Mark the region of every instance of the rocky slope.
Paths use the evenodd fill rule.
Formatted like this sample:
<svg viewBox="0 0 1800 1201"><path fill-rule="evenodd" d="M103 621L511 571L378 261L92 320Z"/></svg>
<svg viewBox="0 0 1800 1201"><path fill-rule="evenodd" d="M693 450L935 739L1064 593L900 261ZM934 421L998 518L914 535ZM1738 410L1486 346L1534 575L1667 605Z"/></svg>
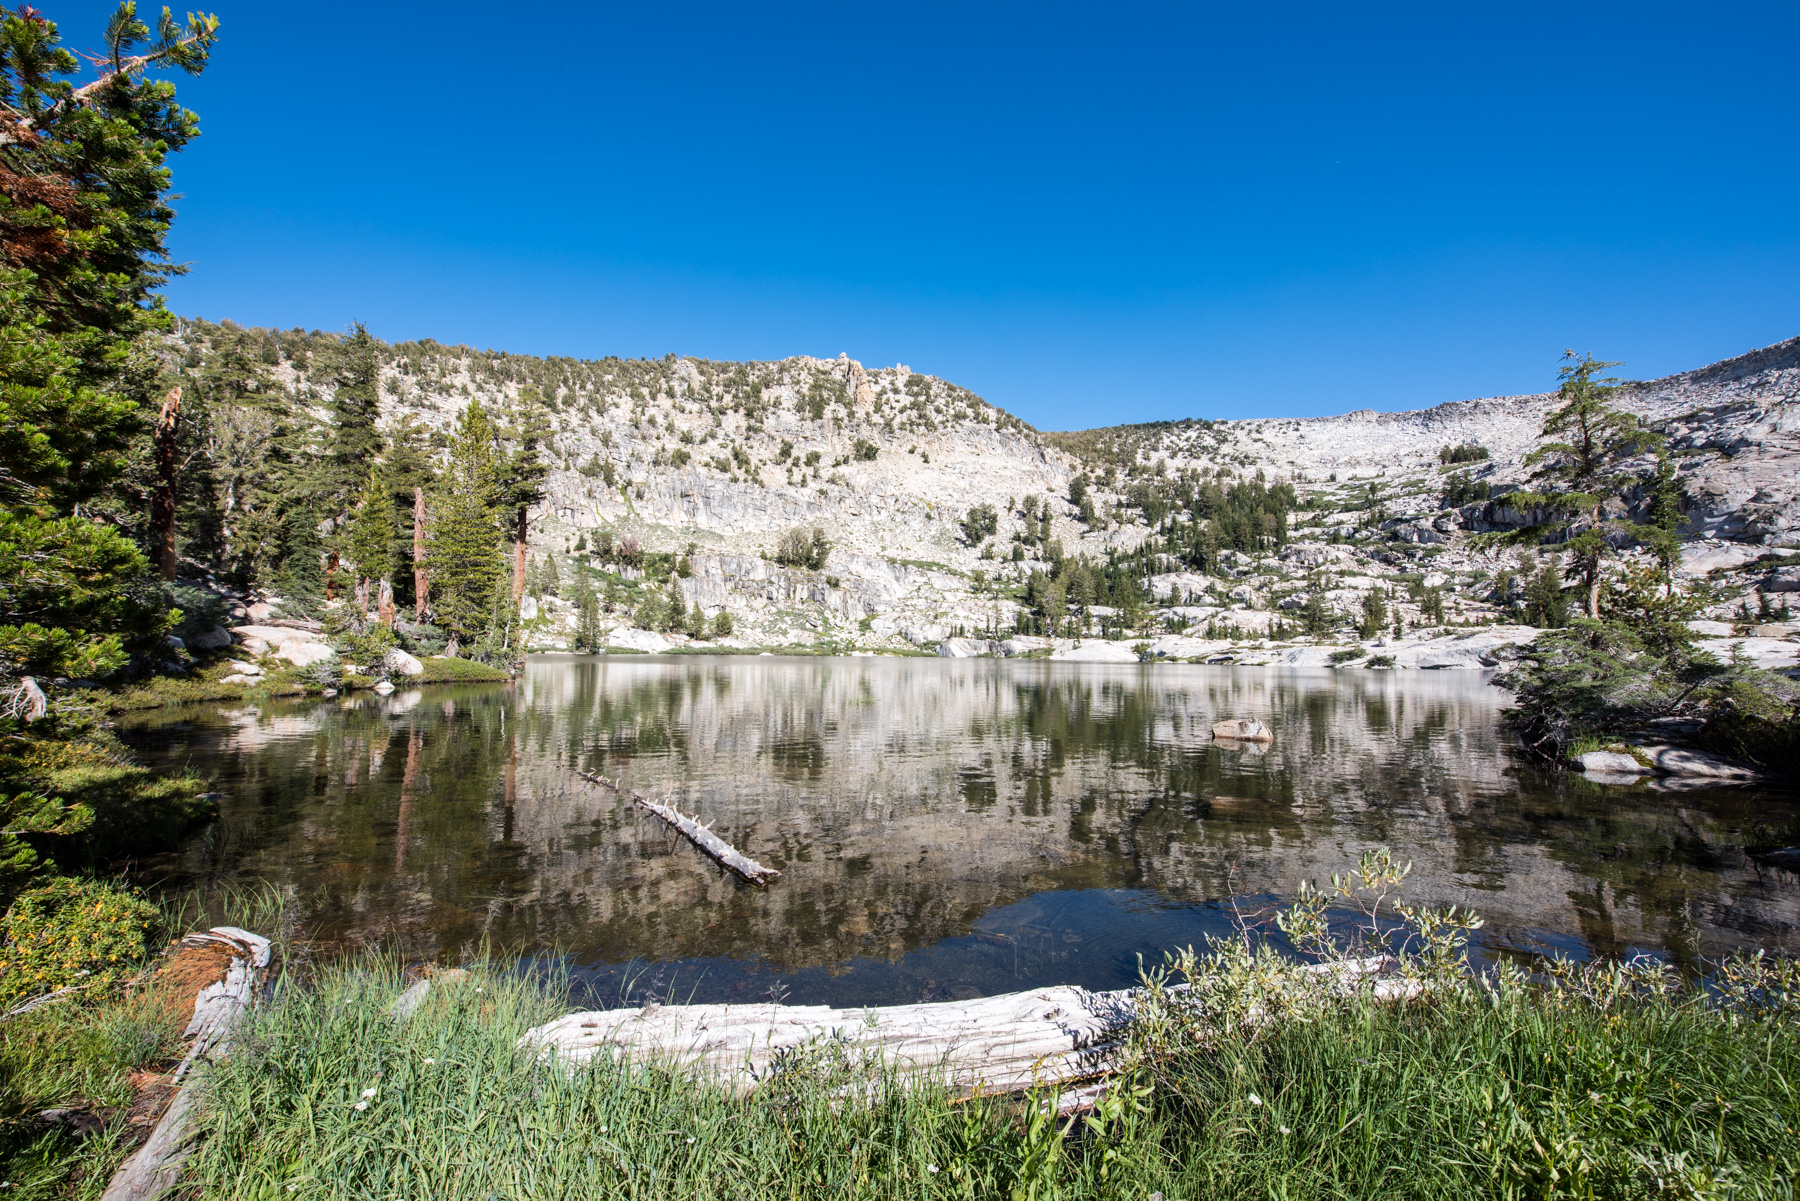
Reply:
<svg viewBox="0 0 1800 1201"><path fill-rule="evenodd" d="M648 550L693 550L687 601L735 617L735 646L814 645L1109 657L1124 650L1063 641L946 643L952 636L1009 630L1015 603L996 593L1043 563L983 558L957 524L972 506L991 505L1000 516L992 544L1005 553L1033 498L1046 504L1052 537L1071 555L1136 547L1150 532L1128 499L1135 482L1183 470L1229 481L1256 475L1294 482L1303 508L1290 518L1291 542L1277 553L1235 556L1229 579L1167 572L1151 582L1177 623L1216 637L1163 639L1160 652L1178 658L1324 659L1306 640L1270 643L1270 628L1314 590L1347 615L1370 587L1443 589L1446 624L1508 621L1512 612L1494 582L1519 555L1469 541L1472 535L1522 521L1503 498L1524 483L1524 459L1554 398L1549 394L1465 400L1414 412L1117 427L1074 435L1042 434L956 385L900 367L868 368L846 357L738 364L693 360L543 360L422 343L391 346L381 385L385 420L411 419L443 434L472 396L496 404L532 385L549 398L554 427L547 498L533 532L534 553L566 563L580 538L633 535ZM1800 337L1707 367L1622 388L1617 400L1667 434L1690 505L1686 566L1719 585L1721 619L1800 589L1792 551L1800 541ZM833 547L822 571L779 567L768 558L781 534L796 526L823 528ZM573 609L554 598L535 611L537 647L565 647L573 631ZM1793 665L1791 636L1768 622L1750 651L1772 665ZM657 650L684 639L636 630L615 613L613 645ZM301 395L327 401L329 384L284 361L273 370ZM1449 476L1488 486L1492 500L1446 507ZM1077 474L1090 476L1096 521L1084 525L1068 495ZM1485 461L1441 465L1439 450L1464 443L1486 449ZM1429 665L1436 653L1414 636L1395 648L1397 661ZM1414 629L1423 615L1402 598L1399 615ZM1713 630L1722 638L1743 638L1748 622ZM1452 658L1472 664L1491 659L1490 648Z"/></svg>

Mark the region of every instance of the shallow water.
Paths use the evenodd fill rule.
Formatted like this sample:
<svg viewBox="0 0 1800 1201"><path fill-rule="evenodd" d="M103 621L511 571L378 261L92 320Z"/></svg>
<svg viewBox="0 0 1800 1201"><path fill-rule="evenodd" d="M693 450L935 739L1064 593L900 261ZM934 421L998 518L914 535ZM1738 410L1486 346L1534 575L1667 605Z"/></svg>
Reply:
<svg viewBox="0 0 1800 1201"><path fill-rule="evenodd" d="M513 686L429 688L375 696L170 711L133 721L121 734L156 766L197 768L219 782L221 816L180 851L139 865L143 881L208 894L265 881L289 896L295 934L345 946L382 945L414 959L457 960L484 943L527 954L562 954L592 998L782 999L852 1005L966 997L1054 983L1123 987L1146 960L1257 918L1304 879L1323 881L1377 845L1414 864L1407 899L1479 910L1487 954L1663 954L1683 965L1745 945L1800 952L1800 882L1759 868L1741 850L1751 827L1800 821L1793 795L1742 789L1605 788L1541 768L1519 750L1498 717L1508 698L1474 672L1351 672L925 659L539 657ZM744 852L784 873L764 890L727 875L659 822L569 773L579 765L696 814ZM1213 743L1212 721L1259 717L1277 736L1267 750Z"/></svg>

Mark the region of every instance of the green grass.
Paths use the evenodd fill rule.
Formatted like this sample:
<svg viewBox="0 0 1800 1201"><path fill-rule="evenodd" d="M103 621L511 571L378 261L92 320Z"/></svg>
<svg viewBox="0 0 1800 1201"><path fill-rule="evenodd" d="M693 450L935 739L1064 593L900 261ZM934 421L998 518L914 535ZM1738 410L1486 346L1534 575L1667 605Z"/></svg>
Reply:
<svg viewBox="0 0 1800 1201"><path fill-rule="evenodd" d="M197 1197L670 1198L1029 1197L1304 1198L1789 1196L1800 1173L1800 1046L1792 1008L1728 1005L1650 973L1578 973L1546 990L1514 981L1486 991L1445 984L1405 1006L1317 993L1273 1023L1243 1023L1242 984L1293 970L1227 958L1200 965L1210 988L1160 995L1135 1036L1140 1070L1095 1120L1052 1124L1015 1099L981 1098L958 1104L939 1089L844 1064L823 1044L745 1098L667 1070L604 1061L568 1073L514 1049L524 1030L564 1011L557 985L490 970L443 989L404 1024L387 1015L404 981L382 965L344 966L283 986L246 1032L245 1049L210 1077L205 1140L190 1171Z"/></svg>
<svg viewBox="0 0 1800 1201"><path fill-rule="evenodd" d="M508 673L498 668L464 658L431 657L422 660L424 671L422 675L407 678L406 682L417 684L484 682L501 682L511 678Z"/></svg>

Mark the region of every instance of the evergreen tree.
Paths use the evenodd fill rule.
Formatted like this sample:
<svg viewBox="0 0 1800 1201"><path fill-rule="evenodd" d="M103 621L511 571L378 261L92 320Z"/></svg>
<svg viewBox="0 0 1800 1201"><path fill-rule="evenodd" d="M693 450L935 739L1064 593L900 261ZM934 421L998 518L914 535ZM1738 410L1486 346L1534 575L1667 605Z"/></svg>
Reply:
<svg viewBox="0 0 1800 1201"><path fill-rule="evenodd" d="M577 623L574 644L576 650L592 653L602 649L599 616L599 604L587 572L578 568L574 588L573 602L577 613Z"/></svg>
<svg viewBox="0 0 1800 1201"><path fill-rule="evenodd" d="M497 441L497 430L478 400L473 400L459 416L445 469L438 483L431 509L428 561L431 581L431 605L437 624L463 642L471 642L488 627L495 586L503 579L501 518L505 497L504 465Z"/></svg>
<svg viewBox="0 0 1800 1201"><path fill-rule="evenodd" d="M342 546L353 566L359 607L367 607L369 582L390 578L392 555L396 526L394 508L380 468L368 470L364 487L350 515Z"/></svg>
<svg viewBox="0 0 1800 1201"><path fill-rule="evenodd" d="M1516 497L1515 504L1539 504L1560 514L1556 523L1569 556L1572 576L1585 582L1589 617L1598 617L1602 564L1612 553L1607 526L1629 523L1607 522L1603 508L1629 477L1620 466L1626 457L1659 444L1661 439L1630 414L1608 406L1619 381L1598 374L1615 364L1565 352L1558 393L1563 403L1546 417L1542 435L1545 441L1527 456L1527 464L1534 467L1532 478L1544 491Z"/></svg>
<svg viewBox="0 0 1800 1201"><path fill-rule="evenodd" d="M514 552L512 595L515 604L523 592L526 561L528 555L530 509L543 499L543 482L549 471L542 452L553 431L538 388L528 385L521 388L516 399L506 407L502 436L508 448L503 462L504 482L504 499Z"/></svg>
<svg viewBox="0 0 1800 1201"><path fill-rule="evenodd" d="M352 504L358 485L383 449L383 438L378 427L380 363L378 344L359 321L339 349L340 360L332 406L332 428L329 487L342 512Z"/></svg>
<svg viewBox="0 0 1800 1201"><path fill-rule="evenodd" d="M141 335L166 327L168 316L154 291L175 268L167 264L164 241L171 217L165 156L198 135L197 118L175 103L173 85L145 77L149 68L203 69L218 23L203 15L178 26L165 12L154 37L127 3L107 23L100 79L76 89L70 82L78 61L60 45L57 27L27 7L0 19L0 503L0 675L35 673L96 674L124 664L127 644L161 631L165 607L147 575L147 559L117 528L143 528L141 505L115 523L96 524L135 440L144 440L162 394L156 361L132 350Z"/></svg>

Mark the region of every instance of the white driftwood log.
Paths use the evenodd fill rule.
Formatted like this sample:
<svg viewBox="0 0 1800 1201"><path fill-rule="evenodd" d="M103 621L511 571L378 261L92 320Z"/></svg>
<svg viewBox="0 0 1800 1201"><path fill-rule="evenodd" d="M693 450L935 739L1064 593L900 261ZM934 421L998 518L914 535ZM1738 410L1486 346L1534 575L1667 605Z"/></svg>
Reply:
<svg viewBox="0 0 1800 1201"><path fill-rule="evenodd" d="M271 944L261 936L233 927L219 927L183 938L183 945L224 944L233 954L225 979L203 987L196 996L194 1014L183 1036L194 1041L173 1077L178 1084L198 1060L222 1058L230 1049L237 1023L254 999L258 977L270 962ZM102 1197L102 1201L149 1201L171 1191L188 1150L196 1093L192 1087L181 1087L144 1145L118 1169Z"/></svg>
<svg viewBox="0 0 1800 1201"><path fill-rule="evenodd" d="M782 1069L784 1058L810 1045L826 1043L855 1062L876 1060L895 1070L932 1077L961 1092L1015 1093L1039 1087L1062 1086L1107 1076L1117 1067L1127 1026L1135 1015L1140 989L1094 992L1072 986L1054 986L975 1000L856 1009L768 1004L660 1006L576 1013L528 1031L519 1044L566 1065L580 1065L601 1053L688 1070L744 1093ZM1376 958L1307 967L1302 972L1331 977L1339 986L1368 988L1378 1000L1392 1000L1416 994L1417 983L1378 976L1392 961ZM1091 1104L1097 1089L1065 1093L1058 1108Z"/></svg>
<svg viewBox="0 0 1800 1201"><path fill-rule="evenodd" d="M636 792L624 789L617 783L589 773L577 771L577 775L590 783L612 790L670 825L721 864L752 883L763 885L781 875L780 871L769 868L742 854L695 819L681 814L673 808L651 800Z"/></svg>

